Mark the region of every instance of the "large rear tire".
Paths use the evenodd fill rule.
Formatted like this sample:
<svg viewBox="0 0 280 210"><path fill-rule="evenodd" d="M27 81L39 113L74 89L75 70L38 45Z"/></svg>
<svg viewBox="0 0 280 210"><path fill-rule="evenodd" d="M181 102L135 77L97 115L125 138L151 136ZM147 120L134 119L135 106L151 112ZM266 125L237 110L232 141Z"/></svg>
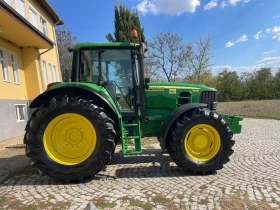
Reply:
<svg viewBox="0 0 280 210"><path fill-rule="evenodd" d="M57 100L53 98L48 104L43 105L34 112L26 127L26 133L23 141L27 145L26 150L26 155L32 160L32 165L36 167L43 173L53 178L67 182L74 180L82 181L85 177L92 177L106 166L110 160L115 148L116 133L114 129L114 121L108 117L104 109L78 97L72 98L67 95Z"/></svg>
<svg viewBox="0 0 280 210"><path fill-rule="evenodd" d="M232 138L233 134L230 130L229 125L220 115L215 112L208 109L196 109L191 112L188 112L178 118L172 126L168 134L167 144L167 148L173 161L184 171L188 171L201 174L213 173L217 170L223 168L223 165L229 162L229 157L233 152L232 148L234 144Z"/></svg>

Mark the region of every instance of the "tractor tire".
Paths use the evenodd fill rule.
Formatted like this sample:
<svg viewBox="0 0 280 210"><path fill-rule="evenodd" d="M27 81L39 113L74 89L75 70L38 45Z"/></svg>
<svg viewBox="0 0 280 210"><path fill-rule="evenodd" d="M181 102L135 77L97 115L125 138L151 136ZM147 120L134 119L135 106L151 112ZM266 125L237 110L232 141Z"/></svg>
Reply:
<svg viewBox="0 0 280 210"><path fill-rule="evenodd" d="M223 165L229 162L229 157L233 152L232 148L235 142L232 138L234 133L230 130L229 125L223 118L223 117L215 112L208 109L195 109L190 112L188 112L178 118L172 126L168 134L168 138L166 144L167 149L172 159L179 167L181 169L186 172L191 172L197 174L213 174L218 170L223 168Z"/></svg>
<svg viewBox="0 0 280 210"><path fill-rule="evenodd" d="M85 177L94 177L96 173L100 172L108 164L115 149L116 133L114 129L114 121L108 117L104 109L78 97L73 98L66 95L58 99L53 98L48 104L42 105L34 112L26 127L26 131L24 139L26 146L26 154L31 160L33 166L39 169L42 173L55 179L63 181L68 184L71 181L77 181L81 182Z"/></svg>

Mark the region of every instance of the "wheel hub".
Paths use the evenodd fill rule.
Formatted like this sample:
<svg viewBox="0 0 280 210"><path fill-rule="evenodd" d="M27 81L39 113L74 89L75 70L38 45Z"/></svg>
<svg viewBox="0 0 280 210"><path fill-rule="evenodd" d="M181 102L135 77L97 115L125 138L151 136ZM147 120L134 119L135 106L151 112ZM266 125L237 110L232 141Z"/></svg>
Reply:
<svg viewBox="0 0 280 210"><path fill-rule="evenodd" d="M44 136L44 146L45 150L51 159L58 163L65 165L75 165L80 163L86 160L93 152L95 148L96 144L96 132L94 127L91 122L81 115L69 113L60 115L52 120L48 125L45 131Z"/></svg>
<svg viewBox="0 0 280 210"><path fill-rule="evenodd" d="M72 129L71 127L67 132L66 130L65 139L69 144L71 144L76 145L80 143L83 139L83 134L81 130L74 128Z"/></svg>
<svg viewBox="0 0 280 210"><path fill-rule="evenodd" d="M192 158L199 161L204 162L209 160L213 158L218 152L220 148L221 143L220 138L220 136L217 130L213 127L209 125L205 124L200 124L191 128L186 135L185 138L184 145L185 143L185 149L188 155Z"/></svg>

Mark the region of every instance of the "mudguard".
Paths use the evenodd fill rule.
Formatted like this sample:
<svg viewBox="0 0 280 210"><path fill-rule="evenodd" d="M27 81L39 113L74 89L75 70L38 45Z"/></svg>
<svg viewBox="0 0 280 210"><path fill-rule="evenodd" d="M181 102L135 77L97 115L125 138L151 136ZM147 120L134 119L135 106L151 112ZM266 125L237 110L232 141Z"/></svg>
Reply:
<svg viewBox="0 0 280 210"><path fill-rule="evenodd" d="M197 108L203 108L207 107L207 104L199 103L194 103L190 104L186 104L179 107L172 112L171 113L167 118L165 121L165 122L162 127L161 133L159 137L160 139L161 148L165 148L165 144L167 135L170 128L177 118L183 114L184 113L192 109Z"/></svg>
<svg viewBox="0 0 280 210"><path fill-rule="evenodd" d="M66 85L57 86L56 88L56 86L44 92L35 98L31 103L29 107L30 108L36 108L40 106L42 104L48 103L50 99L54 98L58 96L62 96L66 94L75 96L76 95L83 97L87 99L97 99L98 103L102 103L106 107L102 107L110 110L117 116L119 115L115 109L108 99L99 92L93 89L86 86L75 84L64 84Z"/></svg>

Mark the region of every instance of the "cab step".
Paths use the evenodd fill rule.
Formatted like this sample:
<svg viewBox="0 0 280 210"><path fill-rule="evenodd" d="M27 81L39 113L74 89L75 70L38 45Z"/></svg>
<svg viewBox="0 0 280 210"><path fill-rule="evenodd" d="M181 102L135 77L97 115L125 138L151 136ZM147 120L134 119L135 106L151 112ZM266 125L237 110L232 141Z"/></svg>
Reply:
<svg viewBox="0 0 280 210"><path fill-rule="evenodd" d="M140 123L138 118L131 123L124 123L126 122L122 121L122 126L123 127L122 131L122 144L123 154L129 155L133 155L142 153L141 139L140 130Z"/></svg>

